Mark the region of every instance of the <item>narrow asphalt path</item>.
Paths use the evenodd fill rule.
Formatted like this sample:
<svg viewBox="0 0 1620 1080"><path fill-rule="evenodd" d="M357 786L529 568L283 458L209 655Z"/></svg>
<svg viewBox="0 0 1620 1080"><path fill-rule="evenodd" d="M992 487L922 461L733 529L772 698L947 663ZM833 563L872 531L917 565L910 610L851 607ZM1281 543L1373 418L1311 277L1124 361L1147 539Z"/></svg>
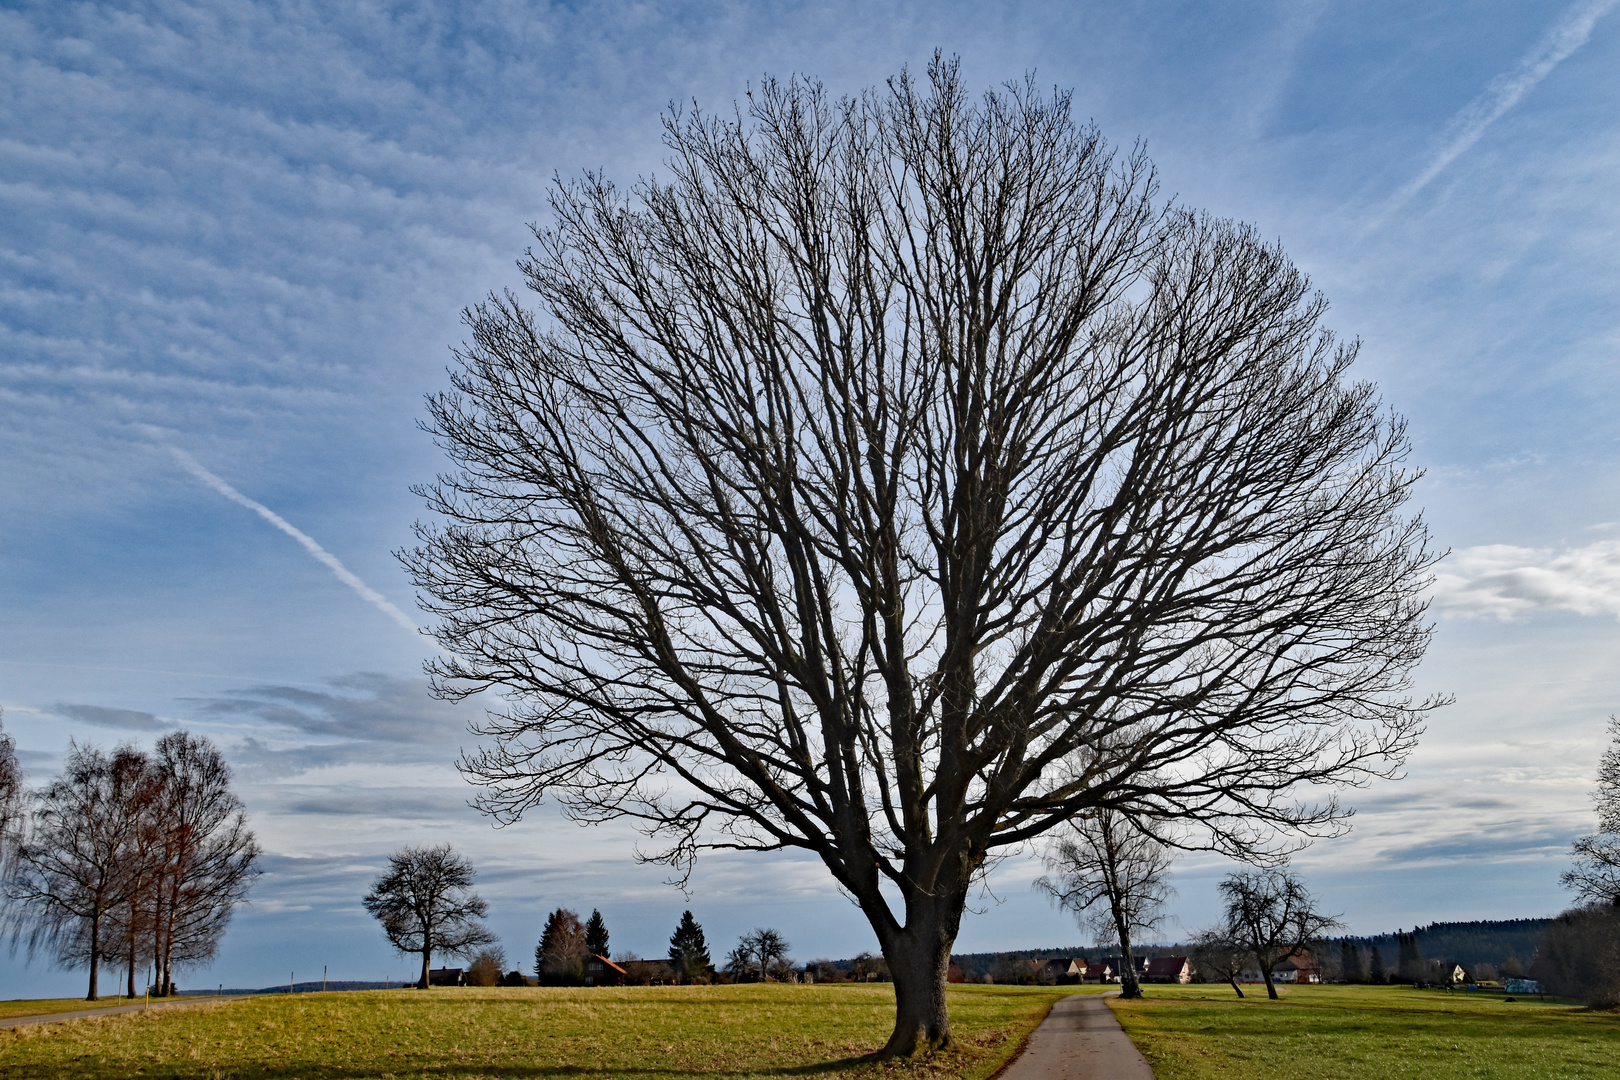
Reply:
<svg viewBox="0 0 1620 1080"><path fill-rule="evenodd" d="M1076 994L1057 1001L1048 1017L1036 1028L1022 1054L1001 1074L999 1080L1155 1080L1150 1066L1125 1033L1101 995Z"/></svg>
<svg viewBox="0 0 1620 1080"><path fill-rule="evenodd" d="M148 1006L142 1003L128 1005L91 1008L79 1010L11 1017L0 1019L0 1030L37 1024L58 1022L90 1017L115 1015L146 1010ZM152 1002L150 1009L168 1009L189 1005L241 999L232 997L223 998L209 997L205 998L192 998L175 1001Z"/></svg>

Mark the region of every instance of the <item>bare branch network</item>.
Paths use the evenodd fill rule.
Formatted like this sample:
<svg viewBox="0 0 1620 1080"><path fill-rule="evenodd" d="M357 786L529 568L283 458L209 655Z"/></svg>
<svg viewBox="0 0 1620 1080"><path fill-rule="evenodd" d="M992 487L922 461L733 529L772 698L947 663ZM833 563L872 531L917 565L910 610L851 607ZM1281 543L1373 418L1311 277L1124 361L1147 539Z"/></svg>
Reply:
<svg viewBox="0 0 1620 1080"><path fill-rule="evenodd" d="M1413 700L1408 680L1430 637L1420 594L1434 560L1421 519L1401 516L1414 480L1403 423L1383 410L1372 385L1346 381L1356 350L1321 327L1325 303L1281 251L1242 226L1158 204L1154 172L1140 149L1123 155L1028 82L970 101L953 64L936 60L923 87L903 75L882 90L835 102L817 84L764 82L734 120L682 112L666 119L669 174L622 193L598 175L559 185L522 268L544 314L499 295L472 309L449 391L432 398L430 427L456 468L422 491L437 518L403 556L451 658L432 665L441 692L457 697L498 686L513 704L481 728L489 743L463 761L491 814L512 819L552 793L580 820L634 819L663 845L650 854L684 871L701 847L812 850L866 911L885 947L920 926L894 912L879 886L893 884L908 906L939 902L939 931L953 937L969 881L988 859L1090 809L1185 823L1222 851L1260 857L1288 833L1332 833L1344 814L1325 786L1392 772L1413 744L1430 701Z"/></svg>

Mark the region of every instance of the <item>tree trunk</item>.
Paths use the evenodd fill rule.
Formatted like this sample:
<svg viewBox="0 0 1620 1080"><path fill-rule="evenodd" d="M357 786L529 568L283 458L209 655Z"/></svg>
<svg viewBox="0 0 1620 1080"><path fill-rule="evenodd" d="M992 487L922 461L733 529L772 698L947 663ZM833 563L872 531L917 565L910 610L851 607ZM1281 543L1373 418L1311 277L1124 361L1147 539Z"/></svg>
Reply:
<svg viewBox="0 0 1620 1080"><path fill-rule="evenodd" d="M429 988L429 973L430 967L431 947L427 947L422 950L422 962L420 980L418 986L421 990Z"/></svg>
<svg viewBox="0 0 1620 1080"><path fill-rule="evenodd" d="M164 917L165 922L164 931L161 936L161 951L157 959L157 996L166 997L172 993L171 972L175 928L177 917L179 884L176 880L171 882L171 893Z"/></svg>
<svg viewBox="0 0 1620 1080"><path fill-rule="evenodd" d="M1245 997L1244 993L1239 985L1235 975L1229 981L1236 994L1241 1000Z"/></svg>
<svg viewBox="0 0 1620 1080"><path fill-rule="evenodd" d="M134 956L139 950L135 943L142 937L136 932L136 927L141 919L141 898L138 891L130 899L130 933L125 943L130 949L130 983L125 987L129 997L134 997Z"/></svg>
<svg viewBox="0 0 1620 1080"><path fill-rule="evenodd" d="M149 991L155 988L158 976L158 964L163 951L161 947L163 923L162 891L161 880L154 894L153 906L152 939L152 954L150 976L148 987Z"/></svg>
<svg viewBox="0 0 1620 1080"><path fill-rule="evenodd" d="M1269 964L1262 969L1262 973L1269 998L1272 1000L1278 1000L1279 996L1276 990Z"/></svg>
<svg viewBox="0 0 1620 1080"><path fill-rule="evenodd" d="M895 987L896 1015L894 1031L880 1054L881 1058L914 1058L949 1046L950 1028L946 1000L946 987L950 951L960 919L961 905L949 912L950 899L938 896L908 903L908 926L885 945L884 952Z"/></svg>
<svg viewBox="0 0 1620 1080"><path fill-rule="evenodd" d="M930 948L926 942L907 941L904 936L887 959L895 986L896 1018L893 1034L879 1055L884 1058L909 1058L923 1055L949 1045L950 1031L945 996L948 949Z"/></svg>
<svg viewBox="0 0 1620 1080"><path fill-rule="evenodd" d="M132 901L131 908L129 931L127 938L128 956L127 979L127 996L133 998L135 994L135 974L137 958L136 909Z"/></svg>
<svg viewBox="0 0 1620 1080"><path fill-rule="evenodd" d="M100 931L101 917L99 912L91 916L90 925L89 960L89 972L87 1001L94 1002L98 997L98 971L100 956Z"/></svg>
<svg viewBox="0 0 1620 1080"><path fill-rule="evenodd" d="M1137 999L1143 996L1137 976L1130 936L1130 924L1120 907L1116 903L1113 907L1113 915L1120 944L1123 969L1121 976L1122 989L1120 997L1124 999Z"/></svg>

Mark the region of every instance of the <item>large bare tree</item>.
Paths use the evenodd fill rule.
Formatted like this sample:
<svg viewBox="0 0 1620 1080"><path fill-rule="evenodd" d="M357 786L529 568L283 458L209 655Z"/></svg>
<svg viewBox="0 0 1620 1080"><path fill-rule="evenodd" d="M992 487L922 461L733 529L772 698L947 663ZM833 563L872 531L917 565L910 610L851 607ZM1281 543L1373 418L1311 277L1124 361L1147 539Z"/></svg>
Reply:
<svg viewBox="0 0 1620 1080"><path fill-rule="evenodd" d="M1420 594L1432 561L1420 519L1401 516L1413 480L1403 426L1349 370L1357 352L1322 329L1324 302L1282 252L1242 226L1159 205L1151 165L1073 121L1069 97L1024 84L970 99L953 63L935 59L925 86L905 76L852 100L834 101L816 84L764 82L734 120L689 112L667 117L668 177L621 192L599 175L559 184L522 269L542 311L500 294L468 312L471 334L428 423L455 468L422 491L436 517L404 555L447 656L430 666L440 692L455 698L498 687L508 703L480 729L488 741L462 763L494 816L513 819L550 793L581 821L632 818L662 845L645 852L684 873L703 847L812 851L869 918L896 982L897 1022L885 1053L906 1055L946 1043L945 971L964 905L987 862L1085 811L1108 807L1199 826L1211 846L1250 856L1289 833L1333 830L1343 814L1327 785L1392 770L1412 745L1428 703L1411 699L1408 680L1430 637Z"/></svg>
<svg viewBox="0 0 1620 1080"><path fill-rule="evenodd" d="M204 963L215 955L225 930L258 874L259 845L247 824L244 804L231 787L232 771L220 750L208 738L180 730L163 735L154 746L152 767L158 782L152 812L156 822L155 866L148 898L158 993L175 994L174 975L177 965Z"/></svg>

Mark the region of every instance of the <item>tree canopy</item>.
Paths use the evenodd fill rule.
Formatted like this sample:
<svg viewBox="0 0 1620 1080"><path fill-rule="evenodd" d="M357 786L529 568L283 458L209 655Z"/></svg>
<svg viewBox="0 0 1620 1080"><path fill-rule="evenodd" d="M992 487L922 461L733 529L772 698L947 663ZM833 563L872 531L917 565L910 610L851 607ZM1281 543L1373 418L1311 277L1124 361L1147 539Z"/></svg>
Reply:
<svg viewBox="0 0 1620 1080"><path fill-rule="evenodd" d="M1430 638L1422 595L1433 559L1421 519L1402 516L1414 479L1404 427L1350 371L1358 349L1324 329L1325 302L1279 248L1240 225L1159 203L1152 165L1074 120L1069 95L1021 83L972 99L954 63L937 57L922 85L908 75L842 102L808 82L764 80L735 119L681 111L667 117L668 174L622 191L600 174L559 183L522 269L540 312L505 293L472 308L447 391L431 397L429 426L454 468L422 491L434 515L403 555L446 652L430 666L438 691L454 698L497 687L505 697L463 763L488 813L510 820L551 794L581 821L637 821L681 879L701 848L811 851L866 914L897 981L896 1054L945 1043L944 974L968 893L988 861L1091 809L1178 821L1220 851L1261 858L1301 834L1333 833L1345 814L1330 788L1397 768L1436 701L1413 700L1408 677Z"/></svg>
<svg viewBox="0 0 1620 1080"><path fill-rule="evenodd" d="M1584 902L1620 906L1620 718L1611 717L1609 724L1611 743L1600 759L1593 799L1598 815L1598 831L1576 840L1573 847L1574 863L1561 877L1561 882Z"/></svg>
<svg viewBox="0 0 1620 1080"><path fill-rule="evenodd" d="M471 890L476 874L470 861L454 852L449 844L405 847L390 856L388 869L378 877L362 902L368 912L379 920L389 942L401 953L419 953L422 961L418 986L428 988L432 954L469 955L481 946L494 943L496 937L481 923L487 912L487 903Z"/></svg>

